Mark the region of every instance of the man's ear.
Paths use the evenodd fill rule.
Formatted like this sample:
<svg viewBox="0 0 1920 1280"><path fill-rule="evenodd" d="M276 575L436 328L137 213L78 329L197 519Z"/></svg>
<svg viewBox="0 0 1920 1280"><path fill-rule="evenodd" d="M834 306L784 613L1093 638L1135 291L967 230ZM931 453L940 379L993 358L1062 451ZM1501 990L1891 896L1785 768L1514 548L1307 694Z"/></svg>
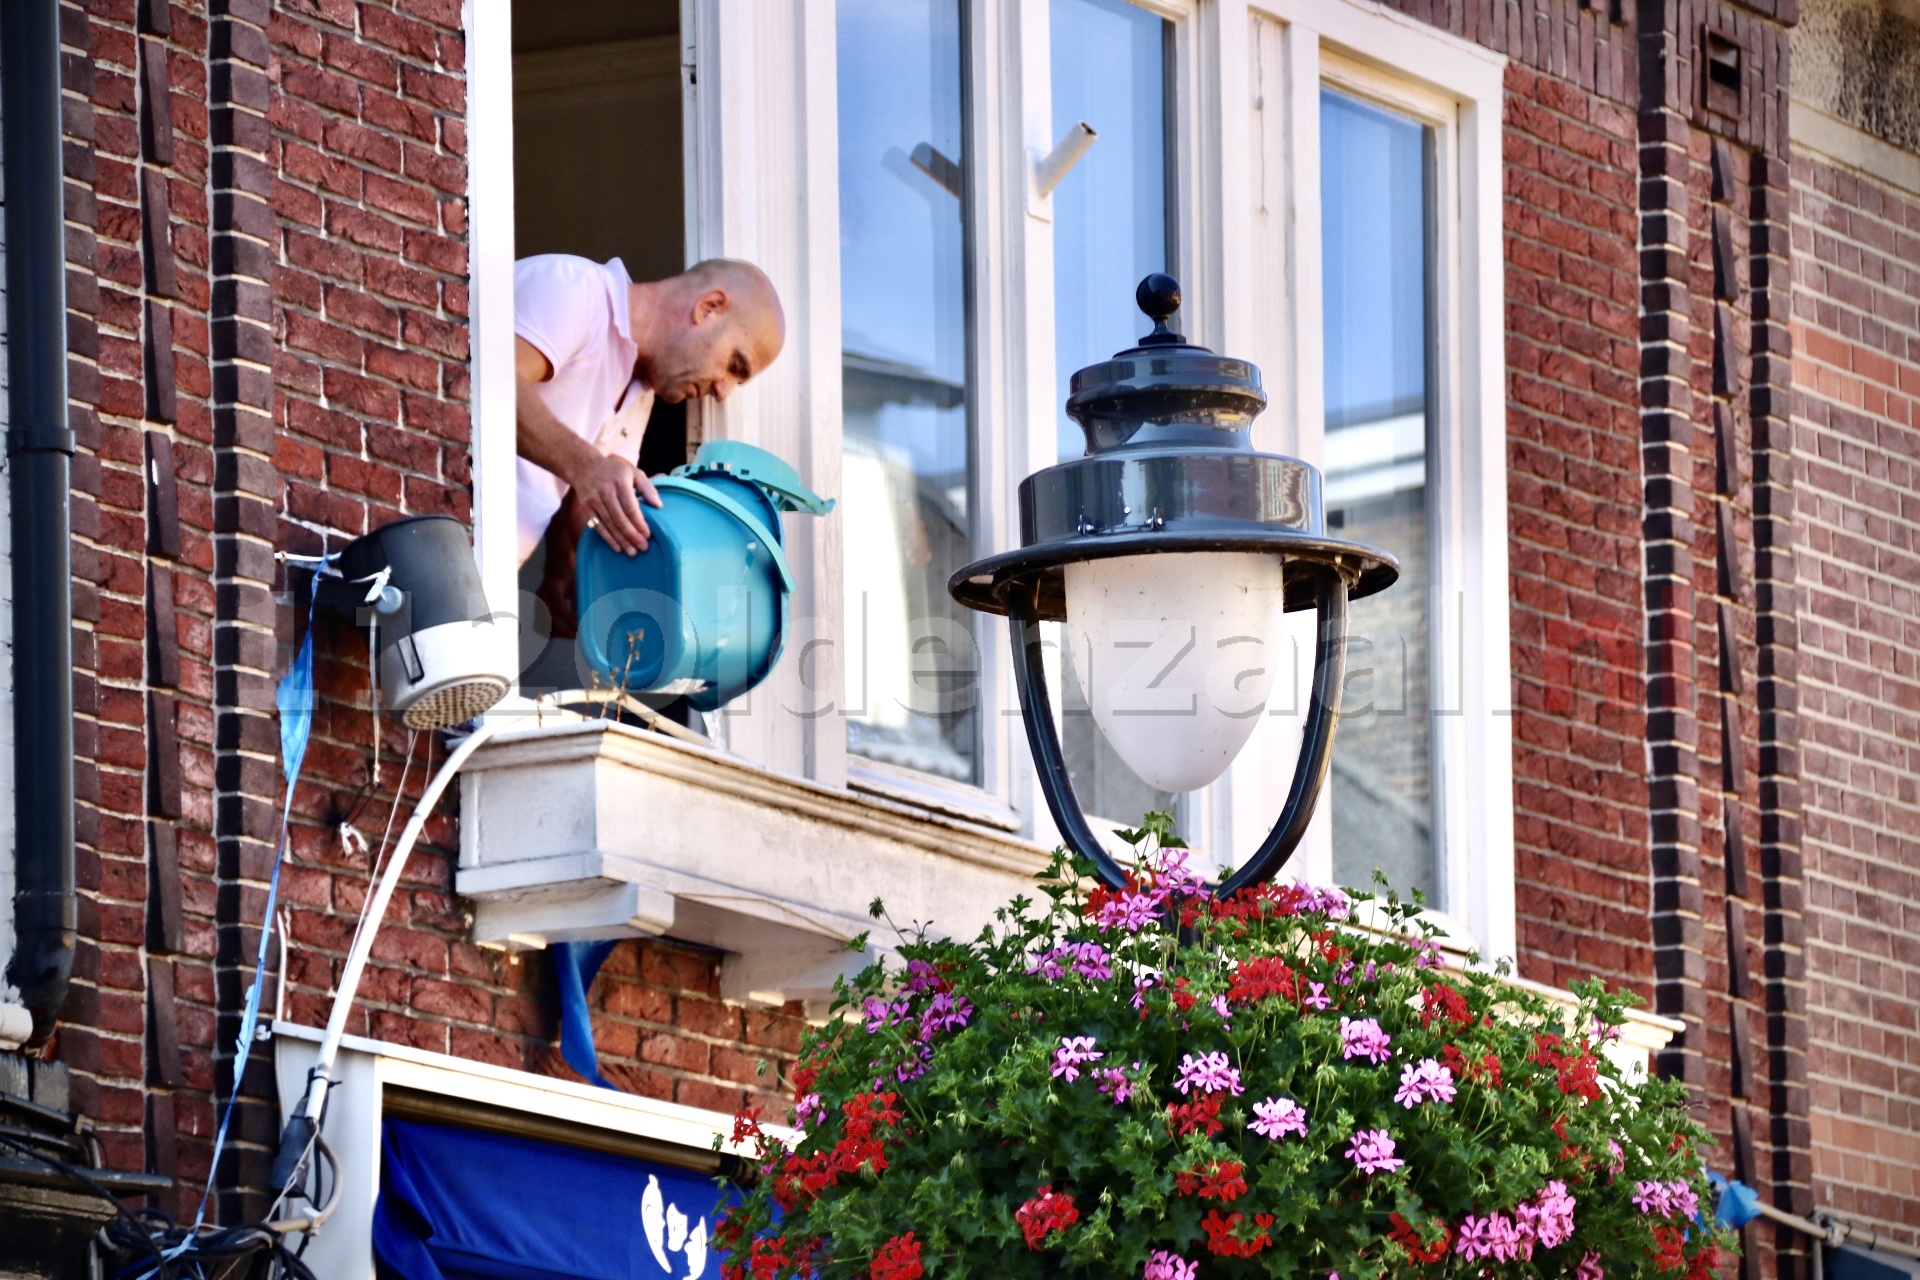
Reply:
<svg viewBox="0 0 1920 1280"><path fill-rule="evenodd" d="M712 319L724 317L730 309L730 298L726 290L715 288L702 293L695 301L692 312L692 321L695 326L701 325Z"/></svg>

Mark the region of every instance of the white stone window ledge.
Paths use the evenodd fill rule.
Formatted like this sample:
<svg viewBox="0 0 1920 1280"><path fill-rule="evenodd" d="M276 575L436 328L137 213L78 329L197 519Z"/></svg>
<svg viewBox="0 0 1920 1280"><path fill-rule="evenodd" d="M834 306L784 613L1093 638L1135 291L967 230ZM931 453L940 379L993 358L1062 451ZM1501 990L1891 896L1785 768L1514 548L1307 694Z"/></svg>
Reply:
<svg viewBox="0 0 1920 1280"><path fill-rule="evenodd" d="M882 944L892 936L867 913L875 897L902 928L924 923L941 936L973 936L1016 894L1036 895L1033 877L1047 864L1047 850L1004 830L887 796L839 789L774 771L719 751L608 721L573 721L506 731L477 751L462 775L461 853L455 888L475 906L474 938L484 945L533 949L559 941L658 936L723 949L722 997L760 1004L823 1000L837 976L856 973L881 946L864 955L845 950L845 941L871 929Z"/></svg>

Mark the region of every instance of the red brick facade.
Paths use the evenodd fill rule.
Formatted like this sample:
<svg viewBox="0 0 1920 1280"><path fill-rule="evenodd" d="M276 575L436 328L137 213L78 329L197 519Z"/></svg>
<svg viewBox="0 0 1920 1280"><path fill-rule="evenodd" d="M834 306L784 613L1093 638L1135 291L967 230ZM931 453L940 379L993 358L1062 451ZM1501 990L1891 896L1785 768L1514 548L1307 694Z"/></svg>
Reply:
<svg viewBox="0 0 1920 1280"><path fill-rule="evenodd" d="M1776 1204L1807 1212L1817 1183L1831 1208L1920 1231L1920 1084L1913 901L1920 860L1914 457L1920 453L1920 276L1920 205L1807 161L1795 169L1799 438L1788 431L1784 11L1653 3L1615 17L1573 1L1409 3L1408 13L1508 55L1504 189L1517 866L1521 973L1555 985L1599 973L1688 1024L1661 1066L1693 1083L1732 1162ZM52 1051L75 1069L74 1103L100 1126L112 1163L203 1184L260 926L278 819L278 740L271 695L305 605L272 552L314 552L407 513L471 514L464 41L456 0L97 0L65 4L75 467L76 685L83 937L74 991ZM474 946L451 883L457 818L436 816L375 950L351 1032L526 1070L559 1073L550 962ZM376 775L357 634L323 620L317 715L281 890L290 929L285 1014L318 1026L369 882L369 857L347 828L378 844L403 778L405 731L386 728ZM625 1090L726 1112L776 1081L798 1045L800 1009L752 1010L719 1000L718 954L664 943L625 943L593 990L602 1070ZM226 1188L257 1186L278 1126L267 1054L254 1055ZM1739 35L1748 79L1730 102L1709 98L1697 58L1704 23ZM1754 1275L1801 1275L1795 1241L1752 1232ZM442 749L423 736L404 787L411 797ZM1801 931L1802 783L1810 896L1804 976ZM1730 764L1721 726L1741 735Z"/></svg>
<svg viewBox="0 0 1920 1280"><path fill-rule="evenodd" d="M1796 384L1801 504L1801 684L1806 816L1809 1056L1815 1176L1824 1207L1889 1228L1908 1241L1920 1236L1920 925L1913 905L1920 895L1920 583L1920 197L1815 157L1795 161Z"/></svg>

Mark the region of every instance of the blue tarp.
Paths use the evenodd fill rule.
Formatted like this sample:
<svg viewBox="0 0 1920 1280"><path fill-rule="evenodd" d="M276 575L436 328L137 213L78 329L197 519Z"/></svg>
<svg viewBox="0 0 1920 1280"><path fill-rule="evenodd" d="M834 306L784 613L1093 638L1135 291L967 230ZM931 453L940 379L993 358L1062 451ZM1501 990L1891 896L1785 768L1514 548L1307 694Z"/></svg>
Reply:
<svg viewBox="0 0 1920 1280"><path fill-rule="evenodd" d="M720 1256L711 1244L718 1208L731 1197L710 1177L665 1165L511 1136L388 1118L383 1125L382 1184L373 1224L373 1242L382 1280L694 1280L720 1276Z"/></svg>

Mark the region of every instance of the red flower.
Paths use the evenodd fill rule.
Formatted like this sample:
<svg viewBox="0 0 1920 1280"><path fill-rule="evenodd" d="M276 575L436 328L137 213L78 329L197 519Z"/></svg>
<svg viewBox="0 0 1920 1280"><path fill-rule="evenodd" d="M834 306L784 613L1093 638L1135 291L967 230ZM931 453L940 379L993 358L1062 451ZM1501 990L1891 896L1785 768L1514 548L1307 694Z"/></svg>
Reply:
<svg viewBox="0 0 1920 1280"><path fill-rule="evenodd" d="M1245 1215L1238 1213L1224 1215L1217 1209L1211 1209L1201 1224L1207 1236L1207 1249L1216 1255L1232 1257L1253 1257L1272 1243L1268 1230L1274 1222L1273 1214L1253 1214L1253 1223L1256 1234L1249 1238L1241 1237L1240 1232Z"/></svg>
<svg viewBox="0 0 1920 1280"><path fill-rule="evenodd" d="M806 1094L812 1091L818 1077L818 1068L811 1065L796 1066L792 1073L793 1095L796 1102Z"/></svg>
<svg viewBox="0 0 1920 1280"><path fill-rule="evenodd" d="M1710 1280L1714 1268L1718 1262L1718 1247L1710 1245L1688 1261L1687 1280Z"/></svg>
<svg viewBox="0 0 1920 1280"><path fill-rule="evenodd" d="M1389 1237L1405 1250L1411 1262L1418 1264L1426 1264L1440 1261L1447 1256L1452 1237L1451 1232L1444 1222L1436 1221L1431 1225L1438 1226L1440 1234L1437 1240L1424 1243L1420 1236L1400 1214L1394 1212L1389 1215L1391 1226Z"/></svg>
<svg viewBox="0 0 1920 1280"><path fill-rule="evenodd" d="M1448 982L1437 982L1425 989L1422 996L1423 1006L1421 1017L1423 1027L1430 1027L1437 1018L1462 1028L1472 1025L1472 1017L1465 998L1459 990Z"/></svg>
<svg viewBox="0 0 1920 1280"><path fill-rule="evenodd" d="M1669 1225L1655 1225L1653 1229L1655 1244L1655 1268L1660 1271L1680 1270L1685 1261L1683 1251L1685 1236L1680 1228Z"/></svg>
<svg viewBox="0 0 1920 1280"><path fill-rule="evenodd" d="M1216 1161L1206 1166L1178 1172L1176 1176L1179 1195L1196 1195L1202 1199L1217 1199L1225 1203L1231 1202L1247 1192L1242 1164L1231 1161Z"/></svg>
<svg viewBox="0 0 1920 1280"><path fill-rule="evenodd" d="M1175 979L1169 994L1172 1001L1182 1013L1189 1011L1198 1003L1199 997L1191 992L1189 980L1182 977Z"/></svg>
<svg viewBox="0 0 1920 1280"><path fill-rule="evenodd" d="M1071 1198L1063 1193L1055 1193L1049 1184L1041 1186L1034 1197L1020 1206L1015 1214L1029 1250L1039 1250L1047 1236L1056 1231L1064 1231L1078 1221L1079 1213Z"/></svg>
<svg viewBox="0 0 1920 1280"><path fill-rule="evenodd" d="M761 1137L762 1129L758 1122L759 1108L744 1108L735 1114L732 1141L735 1145L744 1143L747 1139Z"/></svg>
<svg viewBox="0 0 1920 1280"><path fill-rule="evenodd" d="M1478 1063L1469 1063L1463 1053L1456 1045L1449 1044L1443 1047L1442 1060L1456 1078L1480 1081L1496 1089L1502 1088L1502 1068L1497 1054L1490 1052L1484 1054Z"/></svg>
<svg viewBox="0 0 1920 1280"><path fill-rule="evenodd" d="M1263 957L1241 962L1235 969L1227 996L1231 1003L1252 1004L1278 995L1290 1001L1298 998L1294 970L1279 957Z"/></svg>
<svg viewBox="0 0 1920 1280"><path fill-rule="evenodd" d="M1167 1108L1170 1126L1176 1136L1184 1136L1203 1129L1209 1137L1217 1135L1224 1128L1218 1118L1223 1096L1219 1094L1210 1094L1193 1102L1181 1104L1170 1104Z"/></svg>
<svg viewBox="0 0 1920 1280"><path fill-rule="evenodd" d="M1531 1059L1556 1070L1558 1090L1565 1095L1577 1095L1588 1103L1602 1097L1597 1077L1597 1059L1583 1042L1577 1054L1565 1052L1561 1037L1551 1034L1542 1034L1535 1037L1536 1047Z"/></svg>
<svg viewBox="0 0 1920 1280"><path fill-rule="evenodd" d="M909 1231L903 1235L894 1236L885 1242L873 1258L869 1272L870 1280L919 1280L925 1272L921 1262L921 1244L917 1241L913 1232Z"/></svg>
<svg viewBox="0 0 1920 1280"><path fill-rule="evenodd" d="M847 1119L846 1132L849 1137L862 1140L872 1139L875 1125L884 1124L890 1126L897 1124L902 1116L895 1106L897 1095L892 1091L879 1093L862 1092L841 1106Z"/></svg>

